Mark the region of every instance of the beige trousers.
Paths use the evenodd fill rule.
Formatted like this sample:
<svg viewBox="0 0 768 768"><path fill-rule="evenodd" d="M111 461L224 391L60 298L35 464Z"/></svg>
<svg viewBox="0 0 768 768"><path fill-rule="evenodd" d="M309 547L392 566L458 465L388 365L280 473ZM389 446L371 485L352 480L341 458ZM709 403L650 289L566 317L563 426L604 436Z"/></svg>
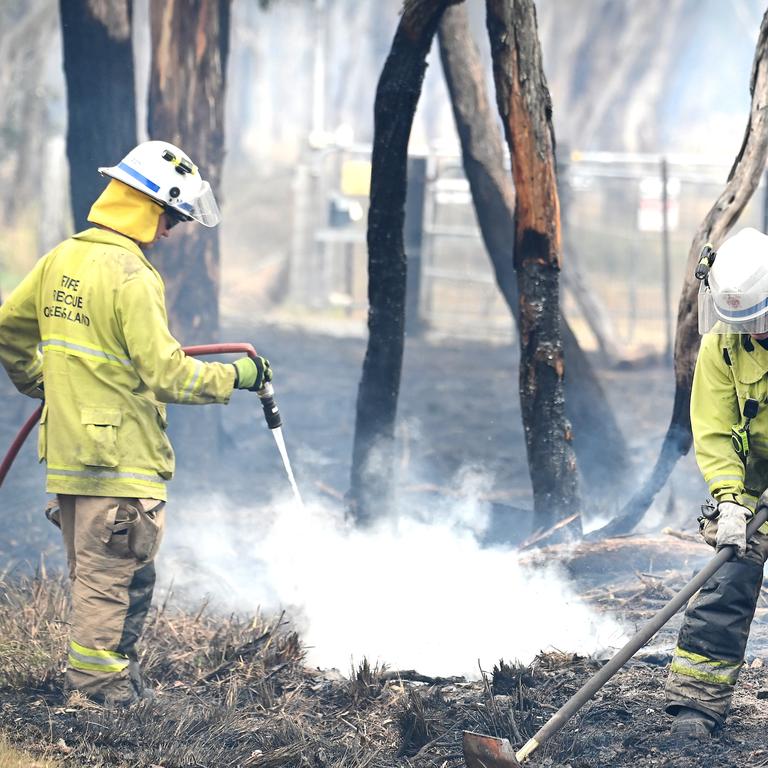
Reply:
<svg viewBox="0 0 768 768"><path fill-rule="evenodd" d="M164 502L148 499L60 495L58 517L66 549L72 588L72 603L70 641L65 686L67 690L78 690L99 701L130 703L138 698L142 687L136 648L151 602L155 581L154 559L161 541L164 522Z"/></svg>

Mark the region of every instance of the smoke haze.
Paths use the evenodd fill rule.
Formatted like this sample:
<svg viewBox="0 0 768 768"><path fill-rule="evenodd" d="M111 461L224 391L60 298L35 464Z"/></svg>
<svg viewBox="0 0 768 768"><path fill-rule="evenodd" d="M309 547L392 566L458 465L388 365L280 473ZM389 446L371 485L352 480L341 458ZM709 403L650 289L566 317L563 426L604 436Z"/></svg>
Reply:
<svg viewBox="0 0 768 768"><path fill-rule="evenodd" d="M529 662L538 651L550 649L594 654L621 643L624 635L617 622L590 609L573 591L564 572L556 565L522 565L516 552L506 547L481 548L477 538L484 525L483 505L470 497L440 507L440 520L407 514L362 531L345 521L341 510L315 501L302 508L291 499L276 500L259 509L229 509L221 497L208 500L205 522L172 525L160 567L162 577L189 599L209 595L215 608L243 612L286 609L309 648L308 663L347 672L364 658L397 669L416 669L425 674L478 676L478 660L485 670L501 658Z"/></svg>

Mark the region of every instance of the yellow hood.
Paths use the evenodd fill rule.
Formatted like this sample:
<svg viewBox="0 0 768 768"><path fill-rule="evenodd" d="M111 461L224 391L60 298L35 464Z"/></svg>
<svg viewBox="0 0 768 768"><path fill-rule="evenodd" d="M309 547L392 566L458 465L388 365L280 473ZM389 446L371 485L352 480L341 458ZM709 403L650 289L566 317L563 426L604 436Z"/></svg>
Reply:
<svg viewBox="0 0 768 768"><path fill-rule="evenodd" d="M159 218L163 211L163 207L146 195L113 178L92 206L88 216L89 221L116 231L141 243L148 243L155 239Z"/></svg>

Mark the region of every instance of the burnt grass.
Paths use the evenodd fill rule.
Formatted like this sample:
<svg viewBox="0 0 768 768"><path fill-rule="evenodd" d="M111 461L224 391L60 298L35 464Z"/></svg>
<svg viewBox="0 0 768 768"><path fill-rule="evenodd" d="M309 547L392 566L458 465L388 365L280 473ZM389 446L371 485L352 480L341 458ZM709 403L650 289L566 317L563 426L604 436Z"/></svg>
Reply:
<svg viewBox="0 0 768 768"><path fill-rule="evenodd" d="M311 767L462 766L461 735L464 729L509 738L517 749L598 669L600 662L560 652L541 654L528 667L501 661L478 681L427 678L413 671L396 671L363 663L346 675L307 667L301 641L285 615L244 617L212 615L204 605L191 612L172 611L162 604L153 609L142 644L144 674L157 692L156 700L119 710L97 706L75 695L66 700L61 691L66 640L67 589L63 580L42 574L0 584L0 730L14 746L56 758L65 766L194 768L307 766ZM635 661L619 673L549 743L542 746L529 761L533 766L768 766L765 726L768 706L758 695L763 671L756 662L743 671L727 728L708 742L676 745L668 737L669 719L662 713L665 666Z"/></svg>
<svg viewBox="0 0 768 768"><path fill-rule="evenodd" d="M43 515L43 479L30 438L3 488L2 511L5 527L0 537L0 733L16 746L50 756L69 767L157 768L246 766L287 767L462 766L461 739L464 728L507 738L519 749L599 666L595 661L561 653L544 653L527 667L501 661L479 681L433 680L411 673L363 664L341 673L310 668L289 616L228 616L201 604L182 611L173 599L153 607L141 645L143 670L158 694L156 700L122 712L101 708L61 694L66 646L67 587L43 571L28 577L20 564L36 562L42 550L46 561L62 567L61 542ZM528 479L518 405L509 384L517 381L516 350L470 342L439 346L409 340L400 402L404 424L401 465L410 457L409 482L422 505L431 501L422 488L448 489L458 467L476 461L495 475L492 492L506 504L526 506ZM739 682L727 728L707 743L678 746L668 740L669 720L663 713L663 688L668 658L661 652L653 663L635 661L618 673L552 740L533 753L531 766L633 766L768 766L768 702L757 697L765 674L756 661L768 656L768 641L751 654ZM268 327L229 331L225 339L257 339L279 372L278 394L297 475L304 493L343 495L348 481L357 386L365 346L362 341ZM653 463L671 404L672 372L651 368L602 372L631 448L635 478L642 478ZM253 401L236 397L222 414L224 436L247 437L222 443L227 458L214 480L237 498L252 499L256 488L263 497L286 484L278 458L254 429ZM630 632L690 577L689 566L669 586L647 576L624 585L601 546L583 569L599 576L596 584L583 579L579 590L596 608L622 615ZM664 524L691 529L702 493L692 458L681 462L665 505ZM682 567L685 556L661 565L660 553L674 549L669 541L644 555L636 542L614 554L626 577L628 552L636 553L628 573ZM0 380L0 392L7 406L0 415L0 437L6 446L32 407ZM484 392L467 409L467 385L452 372L464 370L469 363ZM181 496L201 471L194 461L176 480L174 494ZM504 610L505 584L489 584ZM471 613L456 605L456 622L471 621ZM520 617L519 632L538 617ZM765 617L752 634L765 635ZM669 627L667 647L674 642L675 628ZM183 465L185 445L178 446ZM320 371L325 385L316 386Z"/></svg>

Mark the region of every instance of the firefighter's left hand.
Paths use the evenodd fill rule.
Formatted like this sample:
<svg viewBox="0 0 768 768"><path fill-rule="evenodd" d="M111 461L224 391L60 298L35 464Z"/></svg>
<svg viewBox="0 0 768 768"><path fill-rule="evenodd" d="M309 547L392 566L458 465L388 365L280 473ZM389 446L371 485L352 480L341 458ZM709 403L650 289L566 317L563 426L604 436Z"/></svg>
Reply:
<svg viewBox="0 0 768 768"><path fill-rule="evenodd" d="M45 398L43 380L41 376L31 387L25 390L25 394L30 397L35 399L44 400Z"/></svg>
<svg viewBox="0 0 768 768"><path fill-rule="evenodd" d="M736 546L738 556L744 556L747 545L746 536L746 525L751 513L749 509L733 502L721 502L718 506L716 548L719 550L725 546Z"/></svg>
<svg viewBox="0 0 768 768"><path fill-rule="evenodd" d="M266 358L258 356L255 360L250 357L240 358L233 363L236 371L235 387L239 389L246 389L252 391L257 391L263 388L266 382L272 381L272 372L270 364Z"/></svg>

